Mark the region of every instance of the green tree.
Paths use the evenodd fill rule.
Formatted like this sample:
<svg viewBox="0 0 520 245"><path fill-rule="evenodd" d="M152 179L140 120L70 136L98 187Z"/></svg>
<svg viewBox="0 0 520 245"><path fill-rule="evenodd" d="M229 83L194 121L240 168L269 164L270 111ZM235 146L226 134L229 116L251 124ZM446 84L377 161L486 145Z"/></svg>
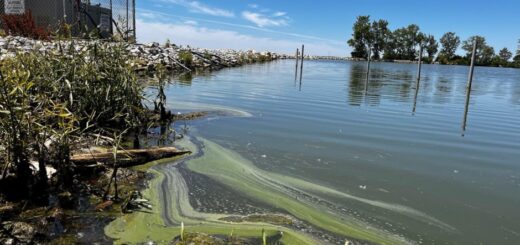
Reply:
<svg viewBox="0 0 520 245"><path fill-rule="evenodd" d="M449 60L453 59L457 50L460 45L460 38L453 32L447 32L441 37L440 42L442 46L440 53L440 57L441 55Z"/></svg>
<svg viewBox="0 0 520 245"><path fill-rule="evenodd" d="M373 37L373 41L374 41L372 46L373 56L374 59L380 59L381 57L381 52L385 50L390 38L391 32L388 27L388 21L384 20L373 21L371 28L372 35Z"/></svg>
<svg viewBox="0 0 520 245"><path fill-rule="evenodd" d="M507 62L508 61L513 57L513 53L506 48L504 48L499 51L499 56L502 60Z"/></svg>
<svg viewBox="0 0 520 245"><path fill-rule="evenodd" d="M384 47L384 52L383 59L388 60L390 60L397 59L396 48L396 44L394 36L394 33L390 31L388 34L387 40Z"/></svg>
<svg viewBox="0 0 520 245"><path fill-rule="evenodd" d="M398 29L393 32L393 36L392 40L395 51L395 59L410 60L415 60L417 55L417 47L424 39L424 34L420 33L420 28L416 25L412 24L407 27Z"/></svg>
<svg viewBox="0 0 520 245"><path fill-rule="evenodd" d="M372 39L371 35L371 31L370 16L358 16L356 21L353 26L352 38L348 41L348 45L352 47L353 51L351 52L351 56L355 58L363 58L367 57L368 53L368 47L371 46Z"/></svg>
<svg viewBox="0 0 520 245"><path fill-rule="evenodd" d="M475 41L477 42L476 59L477 64L482 65L489 65L495 55L495 53L494 48L488 45L485 38L481 36L472 36L467 40L463 42L463 44L462 49L466 51L467 53L466 55L468 59L471 55L473 50L473 44Z"/></svg>
<svg viewBox="0 0 520 245"><path fill-rule="evenodd" d="M495 56L496 56L494 48L490 46L485 46L482 50L480 58L480 61L482 65L489 65Z"/></svg>
<svg viewBox="0 0 520 245"><path fill-rule="evenodd" d="M415 60L417 55L417 46L421 44L425 38L424 34L420 32L420 29L418 25L412 24L407 27L406 38L407 59L410 60Z"/></svg>
<svg viewBox="0 0 520 245"><path fill-rule="evenodd" d="M520 54L520 40L519 38L518 43L516 54L518 57Z"/></svg>
<svg viewBox="0 0 520 245"><path fill-rule="evenodd" d="M518 55L516 55L513 59L514 61L520 63L520 54Z"/></svg>
<svg viewBox="0 0 520 245"><path fill-rule="evenodd" d="M428 58L431 63L434 59L434 58L438 51L439 45L434 36L432 35L428 35L425 39L423 43L424 43L424 47L428 55Z"/></svg>
<svg viewBox="0 0 520 245"><path fill-rule="evenodd" d="M517 49L515 57L514 56L513 60L520 65L520 39L518 42L518 49Z"/></svg>
<svg viewBox="0 0 520 245"><path fill-rule="evenodd" d="M396 59L404 59L403 57L407 56L406 55L406 34L407 30L404 28L398 28L400 29L396 29L393 33L393 40L392 38L394 52L395 54L393 58Z"/></svg>

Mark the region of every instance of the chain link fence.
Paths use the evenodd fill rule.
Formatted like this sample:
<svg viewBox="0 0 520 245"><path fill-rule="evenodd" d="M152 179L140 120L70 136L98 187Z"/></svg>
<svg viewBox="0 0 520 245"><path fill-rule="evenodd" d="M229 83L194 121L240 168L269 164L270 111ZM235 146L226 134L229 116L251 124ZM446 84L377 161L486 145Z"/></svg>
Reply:
<svg viewBox="0 0 520 245"><path fill-rule="evenodd" d="M69 24L71 28L71 33L74 37L95 32L105 38L116 35L128 41L135 41L136 34L135 25L135 0L0 0L0 21L3 23L1 27L8 35L11 29L20 29L8 24L19 18L25 21L17 21L21 23L33 22L34 27L41 28L51 31L58 30L63 23Z"/></svg>

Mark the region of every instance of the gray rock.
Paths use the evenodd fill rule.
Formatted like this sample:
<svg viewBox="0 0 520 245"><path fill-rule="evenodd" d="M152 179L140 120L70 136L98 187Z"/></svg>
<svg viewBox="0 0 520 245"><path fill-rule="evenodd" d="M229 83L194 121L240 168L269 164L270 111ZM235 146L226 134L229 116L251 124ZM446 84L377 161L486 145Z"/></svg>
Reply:
<svg viewBox="0 0 520 245"><path fill-rule="evenodd" d="M169 46L165 47L156 42L148 44L129 44L126 49L132 57L142 60L140 67L136 68L138 70L148 69L149 70L155 70L155 65L161 63L172 69L184 69L178 61L180 52L194 52L192 65L196 68L219 68L223 65L230 66L240 65L244 57L248 60L254 61L261 53L274 59L281 58L288 58L288 56L282 56L268 52L258 53L255 51L239 51L226 49L220 50L213 50L178 46L173 44ZM58 54L60 47L64 49L69 49L72 45L72 49L79 52L87 49L94 43L100 43L101 41L76 40L72 41L49 41L35 40L22 37L8 36L6 37L0 37L0 60L15 56L17 52L28 52L34 50L43 53L51 53ZM207 54L211 55L211 58L207 57Z"/></svg>

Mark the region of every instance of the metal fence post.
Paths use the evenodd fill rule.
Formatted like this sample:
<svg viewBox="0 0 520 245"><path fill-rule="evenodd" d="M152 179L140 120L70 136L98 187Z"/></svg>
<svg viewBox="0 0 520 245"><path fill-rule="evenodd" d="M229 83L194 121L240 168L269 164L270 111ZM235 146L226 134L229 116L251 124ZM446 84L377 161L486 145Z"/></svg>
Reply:
<svg viewBox="0 0 520 245"><path fill-rule="evenodd" d="M129 41L129 29L130 31L129 26L129 0L126 0L126 41Z"/></svg>
<svg viewBox="0 0 520 245"><path fill-rule="evenodd" d="M132 13L133 21L133 28L134 40L132 41L137 42L136 31L136 11L135 0L132 0L132 6L133 4L132 8L133 14Z"/></svg>

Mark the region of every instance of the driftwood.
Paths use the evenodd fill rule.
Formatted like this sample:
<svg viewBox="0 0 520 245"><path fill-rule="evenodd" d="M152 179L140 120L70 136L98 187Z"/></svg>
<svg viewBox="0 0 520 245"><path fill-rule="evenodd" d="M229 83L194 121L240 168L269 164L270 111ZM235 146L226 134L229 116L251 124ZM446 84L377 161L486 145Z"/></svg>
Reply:
<svg viewBox="0 0 520 245"><path fill-rule="evenodd" d="M213 65L219 65L219 63L215 62L212 60L206 58L200 53L192 51L192 54L198 57L203 61L208 64Z"/></svg>
<svg viewBox="0 0 520 245"><path fill-rule="evenodd" d="M171 61L185 69L190 72L191 72L193 71L189 68L185 66L180 62L170 56L167 56Z"/></svg>
<svg viewBox="0 0 520 245"><path fill-rule="evenodd" d="M200 52L191 51L191 53L199 57L200 58L207 60L211 62L211 64L215 64L219 66L228 67L229 67L229 64L221 57L217 55L208 53L207 55L211 56L212 57L217 58L218 62L214 62L216 61L206 59L203 54L199 53Z"/></svg>
<svg viewBox="0 0 520 245"><path fill-rule="evenodd" d="M129 167L138 165L146 163L151 161L178 156L191 153L190 151L186 151L180 150L174 147L164 147L162 148L139 149L131 150L121 150L117 151L117 163L119 167ZM114 156L112 152L104 152L102 153L97 153L79 154L71 156L71 162L78 166L82 166L97 165L98 163L109 164L113 164Z"/></svg>

